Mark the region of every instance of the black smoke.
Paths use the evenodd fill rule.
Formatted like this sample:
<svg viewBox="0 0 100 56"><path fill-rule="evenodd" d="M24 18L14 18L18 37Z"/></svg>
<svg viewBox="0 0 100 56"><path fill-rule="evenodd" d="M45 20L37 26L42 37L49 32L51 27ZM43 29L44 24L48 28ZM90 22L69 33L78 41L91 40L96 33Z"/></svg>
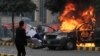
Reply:
<svg viewBox="0 0 100 56"><path fill-rule="evenodd" d="M94 0L47 0L45 4L45 7L50 10L53 12L51 13L57 13L63 11L65 4L70 2L75 4L76 5L76 9L79 10L83 10L87 8L91 5L94 6Z"/></svg>
<svg viewBox="0 0 100 56"><path fill-rule="evenodd" d="M67 1L68 0L47 0L45 4L45 6L46 8L54 13L58 13L58 12L62 11L62 10L64 6Z"/></svg>

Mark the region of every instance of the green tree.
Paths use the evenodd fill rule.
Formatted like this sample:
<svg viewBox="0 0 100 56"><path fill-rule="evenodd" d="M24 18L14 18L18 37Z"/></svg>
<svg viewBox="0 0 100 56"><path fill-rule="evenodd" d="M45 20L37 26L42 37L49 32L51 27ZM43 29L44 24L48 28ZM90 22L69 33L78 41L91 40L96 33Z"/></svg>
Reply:
<svg viewBox="0 0 100 56"><path fill-rule="evenodd" d="M32 11L36 10L36 5L32 2L30 1L32 0L0 0L0 11L3 12L12 12L12 11L16 13L28 12L32 12Z"/></svg>
<svg viewBox="0 0 100 56"><path fill-rule="evenodd" d="M13 30L14 30L14 14L17 13L22 14L24 12L31 12L35 10L36 10L37 6L36 8L36 4L35 4L30 0L0 0L0 12L12 12L12 22L13 28L12 26ZM14 36L14 31L13 32L13 38Z"/></svg>
<svg viewBox="0 0 100 56"><path fill-rule="evenodd" d="M46 0L45 5L45 7L49 10L53 12L51 13L56 13L61 12L64 7L65 4L67 0Z"/></svg>
<svg viewBox="0 0 100 56"><path fill-rule="evenodd" d="M75 4L76 6L77 11L78 10L82 10L86 8L91 5L93 5L93 4L95 0L47 0L45 3L45 7L54 13L62 12L66 3L69 3L69 1Z"/></svg>

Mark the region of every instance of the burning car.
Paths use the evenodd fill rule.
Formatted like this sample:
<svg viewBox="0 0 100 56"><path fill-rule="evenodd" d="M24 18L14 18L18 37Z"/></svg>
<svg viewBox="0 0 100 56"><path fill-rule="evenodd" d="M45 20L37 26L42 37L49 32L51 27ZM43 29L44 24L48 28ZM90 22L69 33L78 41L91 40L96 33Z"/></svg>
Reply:
<svg viewBox="0 0 100 56"><path fill-rule="evenodd" d="M58 30L54 30L51 26L50 28L54 31L52 32L46 32L43 39L43 45L47 46L49 49L65 49L69 50L76 49L78 43L89 43L90 41L90 43L94 42L94 36L96 39L97 34L95 34L93 33L98 32L98 30L96 31L95 30L92 26L92 29L91 27L89 28L81 29L84 28L86 26L87 27L91 25L92 24L86 23L82 24L79 28L75 29L73 29L73 30L69 32L65 32Z"/></svg>
<svg viewBox="0 0 100 56"><path fill-rule="evenodd" d="M80 43L93 42L95 35L94 37L95 30L94 32L95 26L95 20L96 22L94 12L94 7L91 5L90 5L85 8L81 10L78 10L77 6L78 5L73 2L69 1L68 2L67 4L66 2L64 9L63 7L63 11L59 14L59 22L60 20L59 24L60 22L59 30L57 31L46 33L46 35L44 37L44 41L48 48L51 49L62 48L71 50L69 49L75 49L77 45L75 44ZM79 5L82 5L80 2Z"/></svg>
<svg viewBox="0 0 100 56"><path fill-rule="evenodd" d="M75 40L76 38L73 34L72 36L70 31L70 33L58 32L52 32L50 33L46 33L46 35L45 35L43 40L44 40L45 43L43 44L48 45L46 46L50 49L57 49L55 48L60 49L75 49L76 45L76 42L72 40Z"/></svg>

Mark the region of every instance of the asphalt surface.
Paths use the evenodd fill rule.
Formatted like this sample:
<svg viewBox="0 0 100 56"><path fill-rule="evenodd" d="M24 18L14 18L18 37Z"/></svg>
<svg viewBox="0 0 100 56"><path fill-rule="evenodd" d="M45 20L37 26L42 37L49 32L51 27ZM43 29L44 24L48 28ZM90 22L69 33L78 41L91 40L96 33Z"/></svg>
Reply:
<svg viewBox="0 0 100 56"><path fill-rule="evenodd" d="M32 49L28 47L26 47L26 49L27 55L25 56L100 56L100 51L84 51L70 50L50 50L46 48L42 49ZM15 47L11 46L0 46L0 54L4 53L5 54L11 54L16 55L17 52Z"/></svg>

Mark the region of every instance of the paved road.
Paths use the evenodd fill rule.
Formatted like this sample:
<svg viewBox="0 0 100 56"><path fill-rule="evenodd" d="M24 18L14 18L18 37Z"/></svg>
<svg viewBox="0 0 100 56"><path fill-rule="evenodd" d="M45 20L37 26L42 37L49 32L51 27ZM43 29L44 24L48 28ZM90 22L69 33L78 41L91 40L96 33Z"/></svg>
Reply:
<svg viewBox="0 0 100 56"><path fill-rule="evenodd" d="M27 55L25 56L100 56L100 51L84 51L70 50L71 51L65 50L48 50L47 48L41 49L33 49L26 47L26 49ZM11 54L16 54L16 52L17 52L15 47L14 47L0 46L0 53Z"/></svg>

